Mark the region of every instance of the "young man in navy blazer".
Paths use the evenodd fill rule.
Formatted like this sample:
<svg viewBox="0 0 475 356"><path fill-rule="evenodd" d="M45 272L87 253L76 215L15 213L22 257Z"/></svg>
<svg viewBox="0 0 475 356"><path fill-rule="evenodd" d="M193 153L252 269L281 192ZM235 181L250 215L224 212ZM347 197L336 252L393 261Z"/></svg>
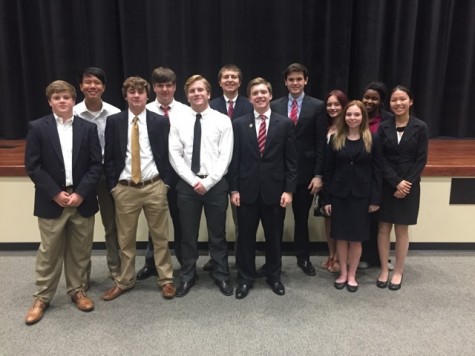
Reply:
<svg viewBox="0 0 475 356"><path fill-rule="evenodd" d="M292 204L294 216L294 248L298 265L305 274L312 276L316 275L316 271L310 260L310 248L308 222L310 208L312 203L314 194L318 193L322 188L323 163L326 140L326 124L325 105L322 101L305 94L304 89L308 82L308 75L307 68L299 63L293 63L288 66L284 73L285 84L289 93L285 96L276 100L271 103L271 109L275 112L288 117L293 121L296 129L298 161L299 162L298 181Z"/></svg>
<svg viewBox="0 0 475 356"><path fill-rule="evenodd" d="M168 243L168 210L167 193L172 183L171 169L168 158L169 119L145 109L150 86L144 78L132 76L126 79L123 84L122 92L129 109L108 117L106 126L104 166L107 184L115 201L118 238L121 251L121 265L120 274L115 280L115 285L103 294L102 299L109 302L135 286L136 233L140 214L143 209L154 246L155 265L158 272L157 281L162 290L162 297L169 299L175 297L175 288L173 282L173 268ZM138 126L139 160L138 178L134 172L133 134L135 126Z"/></svg>
<svg viewBox="0 0 475 356"><path fill-rule="evenodd" d="M266 281L276 295L285 295L285 288L281 281L281 248L285 213L285 209L292 201L292 197L297 185L297 177L298 163L296 147L295 129L291 121L286 117L271 111L272 87L264 78L255 78L248 83L248 95L254 108L253 112L233 120L234 140L233 158L229 169L231 201L237 208L238 222L240 231L237 246L236 262L238 273L238 285L235 296L238 299L246 298L256 277L255 256L256 234L259 222L262 221L266 242L265 252L266 258Z"/></svg>
<svg viewBox="0 0 475 356"><path fill-rule="evenodd" d="M63 261L67 292L80 310L89 311L94 310L94 302L85 294L83 283L90 260L93 238L94 216L98 209L96 187L102 172L102 155L96 126L72 114L77 92L70 83L58 80L48 85L46 94L53 113L29 123L25 154L25 167L35 186L34 214L38 219L41 241L36 260L36 281L37 291L34 296L34 301L25 318L26 324L30 325L40 320L54 295L61 277Z"/></svg>

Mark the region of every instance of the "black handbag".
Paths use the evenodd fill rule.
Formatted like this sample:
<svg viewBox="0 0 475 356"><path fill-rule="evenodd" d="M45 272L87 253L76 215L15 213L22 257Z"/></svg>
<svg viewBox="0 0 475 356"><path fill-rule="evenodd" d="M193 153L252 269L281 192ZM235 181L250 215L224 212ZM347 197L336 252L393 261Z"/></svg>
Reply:
<svg viewBox="0 0 475 356"><path fill-rule="evenodd" d="M314 207L314 216L321 217L329 217L328 213L327 215L324 209L325 204L324 201L322 194L318 193L314 195L313 209Z"/></svg>

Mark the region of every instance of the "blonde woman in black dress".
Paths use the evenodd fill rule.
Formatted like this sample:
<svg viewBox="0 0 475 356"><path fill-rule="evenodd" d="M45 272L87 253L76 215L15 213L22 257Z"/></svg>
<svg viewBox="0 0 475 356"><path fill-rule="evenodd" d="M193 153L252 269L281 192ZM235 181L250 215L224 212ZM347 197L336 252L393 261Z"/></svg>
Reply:
<svg viewBox="0 0 475 356"><path fill-rule="evenodd" d="M403 86L397 86L392 91L390 97L390 107L395 117L381 123L378 133L381 141L383 152L383 186L381 208L378 219L379 219L378 245L381 264L381 271L376 283L378 288L385 288L389 285L389 289L394 290L400 289L402 284L404 264L409 245L408 225L416 225L419 211L420 189L420 176L427 162L428 146L428 129L426 124L411 114L413 99L411 92ZM388 260L390 244L390 235L393 225L395 230L396 240L396 265L391 279L389 282L389 272L386 261Z"/></svg>
<svg viewBox="0 0 475 356"><path fill-rule="evenodd" d="M346 286L348 291L356 292L358 288L356 273L362 250L361 242L369 239L370 229L370 214L379 209L381 189L381 149L377 136L373 137L368 127L368 116L365 106L361 101L356 100L350 102L343 111L342 119L337 122L337 132L332 137L328 151L324 179L324 197L326 214L331 215L331 237L336 240L336 248L338 257L340 261L340 274L334 283L335 288L342 289Z"/></svg>

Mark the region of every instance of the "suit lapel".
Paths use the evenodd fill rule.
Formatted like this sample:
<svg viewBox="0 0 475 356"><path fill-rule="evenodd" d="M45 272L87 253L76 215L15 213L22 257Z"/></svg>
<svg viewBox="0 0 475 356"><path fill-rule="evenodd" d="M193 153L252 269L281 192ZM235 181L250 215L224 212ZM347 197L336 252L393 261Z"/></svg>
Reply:
<svg viewBox="0 0 475 356"><path fill-rule="evenodd" d="M385 133L389 140L393 145L393 146L397 148L398 147L397 134L396 128L395 125L395 120L396 119L392 118L381 123L381 125Z"/></svg>
<svg viewBox="0 0 475 356"><path fill-rule="evenodd" d="M249 115L249 124L248 124L246 129L248 134L250 144L254 147L254 150L257 155L260 155L258 144L256 127L255 126L255 121L254 114L252 113L250 114Z"/></svg>
<svg viewBox="0 0 475 356"><path fill-rule="evenodd" d="M268 121L268 127L266 140L264 154L265 155L271 142L275 135L276 130L280 120L274 115L271 113L270 119Z"/></svg>
<svg viewBox="0 0 475 356"><path fill-rule="evenodd" d="M64 161L62 153L60 141L57 127L54 115L50 115L46 121L46 129L48 133L48 138L49 136L51 144L53 148L53 149L64 166Z"/></svg>
<svg viewBox="0 0 475 356"><path fill-rule="evenodd" d="M125 161L126 155L127 146L128 138L128 111L123 111L123 115L122 116L118 118L117 127L118 125L119 140L120 150L121 154Z"/></svg>
<svg viewBox="0 0 475 356"><path fill-rule="evenodd" d="M72 127L73 129L73 142L72 163L72 167L74 167L80 150L82 138L84 133L84 129L83 122L81 122L77 115L74 119Z"/></svg>
<svg viewBox="0 0 475 356"><path fill-rule="evenodd" d="M410 117L403 134L400 141L399 146L403 145L414 135L417 130L417 125L415 125L414 120Z"/></svg>

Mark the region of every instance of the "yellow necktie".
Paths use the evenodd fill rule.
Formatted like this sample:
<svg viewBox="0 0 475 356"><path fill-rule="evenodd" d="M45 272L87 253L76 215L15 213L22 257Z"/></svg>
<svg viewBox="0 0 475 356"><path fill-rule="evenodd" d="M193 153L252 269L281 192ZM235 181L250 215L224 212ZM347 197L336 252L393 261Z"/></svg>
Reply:
<svg viewBox="0 0 475 356"><path fill-rule="evenodd" d="M131 169L132 181L135 183L139 183L141 180L141 172L140 155L139 132L138 121L138 117L134 117L132 126L131 141Z"/></svg>

